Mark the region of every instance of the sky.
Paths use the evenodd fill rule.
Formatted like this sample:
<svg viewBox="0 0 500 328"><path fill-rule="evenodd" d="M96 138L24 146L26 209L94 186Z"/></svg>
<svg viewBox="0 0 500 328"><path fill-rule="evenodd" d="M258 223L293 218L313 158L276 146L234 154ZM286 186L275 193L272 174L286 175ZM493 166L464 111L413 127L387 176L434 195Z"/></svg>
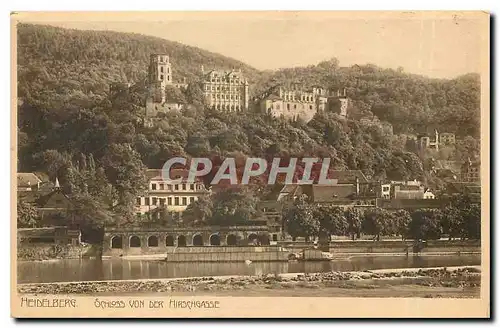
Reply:
<svg viewBox="0 0 500 328"><path fill-rule="evenodd" d="M320 12L296 13L290 12L210 13L178 13L135 14L110 16L105 14L71 15L35 15L23 21L87 30L110 30L122 32L131 32L154 36L201 48L237 59L261 70L300 66L315 65L321 61L336 57L342 66L371 63L387 68L403 67L406 72L441 78L451 78L462 74L481 71L481 43L490 37L485 31L481 14L440 13L374 14Z"/></svg>

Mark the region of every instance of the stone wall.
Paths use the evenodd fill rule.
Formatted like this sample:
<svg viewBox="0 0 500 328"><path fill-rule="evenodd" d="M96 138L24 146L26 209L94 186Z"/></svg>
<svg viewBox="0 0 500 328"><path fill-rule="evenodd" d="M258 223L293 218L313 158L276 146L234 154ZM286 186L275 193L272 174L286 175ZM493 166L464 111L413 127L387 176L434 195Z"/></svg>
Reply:
<svg viewBox="0 0 500 328"><path fill-rule="evenodd" d="M89 245L76 245L42 244L18 245L17 252L17 256L18 260L25 261L33 261L55 259L78 259L84 257L86 253L90 250L91 246Z"/></svg>
<svg viewBox="0 0 500 328"><path fill-rule="evenodd" d="M409 254L413 252L414 241L388 240L386 241L351 241L331 242L328 247L329 251L334 254L351 253L386 253L403 254L408 250ZM421 253L441 253L476 252L481 252L481 246L480 241L451 241L440 240L426 242L420 252ZM311 243L291 242L280 242L279 245L294 252L298 252L311 247Z"/></svg>
<svg viewBox="0 0 500 328"><path fill-rule="evenodd" d="M250 261L254 262L263 261L288 261L288 252L283 251L281 247L221 247L214 246L210 247L188 247L177 249L167 254L167 262L237 262Z"/></svg>

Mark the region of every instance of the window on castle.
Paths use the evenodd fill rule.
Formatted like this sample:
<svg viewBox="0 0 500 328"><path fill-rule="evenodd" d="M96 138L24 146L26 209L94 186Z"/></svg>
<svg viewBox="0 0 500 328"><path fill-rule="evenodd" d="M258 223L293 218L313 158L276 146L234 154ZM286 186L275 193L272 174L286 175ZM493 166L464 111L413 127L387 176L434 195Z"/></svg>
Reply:
<svg viewBox="0 0 500 328"><path fill-rule="evenodd" d="M151 188L152 190L156 190L157 189L157 185L158 184L155 183L151 184Z"/></svg>
<svg viewBox="0 0 500 328"><path fill-rule="evenodd" d="M312 105L309 106L310 108L311 111L313 108L313 106Z"/></svg>
<svg viewBox="0 0 500 328"><path fill-rule="evenodd" d="M194 184L190 184L190 190L195 190L195 185Z"/></svg>
<svg viewBox="0 0 500 328"><path fill-rule="evenodd" d="M164 76L162 73L160 76L161 81L162 80L164 80Z"/></svg>
<svg viewBox="0 0 500 328"><path fill-rule="evenodd" d="M172 199L173 198L169 197L167 199L167 205L170 206L172 205Z"/></svg>
<svg viewBox="0 0 500 328"><path fill-rule="evenodd" d="M159 201L160 206L166 205L165 204L166 199L164 198L160 198Z"/></svg>
<svg viewBox="0 0 500 328"><path fill-rule="evenodd" d="M174 200L174 205L178 206L179 204L179 197L175 197Z"/></svg>
<svg viewBox="0 0 500 328"><path fill-rule="evenodd" d="M145 205L148 206L150 205L150 199L151 198L147 197L145 199Z"/></svg>
<svg viewBox="0 0 500 328"><path fill-rule="evenodd" d="M157 205L157 197L152 197L152 205Z"/></svg>
<svg viewBox="0 0 500 328"><path fill-rule="evenodd" d="M136 200L136 205L139 206L141 205L141 197L138 197Z"/></svg>
<svg viewBox="0 0 500 328"><path fill-rule="evenodd" d="M182 205L185 206L187 205L187 197L182 197Z"/></svg>
<svg viewBox="0 0 500 328"><path fill-rule="evenodd" d="M167 81L170 81L170 76L168 74L167 79Z"/></svg>
<svg viewBox="0 0 500 328"><path fill-rule="evenodd" d="M297 107L296 103L294 106L294 109L298 108Z"/></svg>
<svg viewBox="0 0 500 328"><path fill-rule="evenodd" d="M287 110L290 110L290 104L287 104Z"/></svg>
<svg viewBox="0 0 500 328"><path fill-rule="evenodd" d="M194 203L195 201L195 197L190 197L189 200L190 203Z"/></svg>
<svg viewBox="0 0 500 328"><path fill-rule="evenodd" d="M168 67L167 69L167 73L170 73L170 69Z"/></svg>
<svg viewBox="0 0 500 328"><path fill-rule="evenodd" d="M174 190L179 190L179 185L177 184L174 185Z"/></svg>

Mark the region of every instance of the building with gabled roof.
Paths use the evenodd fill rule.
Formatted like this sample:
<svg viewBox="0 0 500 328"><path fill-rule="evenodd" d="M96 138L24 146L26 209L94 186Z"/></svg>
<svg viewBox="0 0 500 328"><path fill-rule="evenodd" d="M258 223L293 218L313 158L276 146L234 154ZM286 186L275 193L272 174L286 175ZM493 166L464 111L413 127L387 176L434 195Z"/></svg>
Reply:
<svg viewBox="0 0 500 328"><path fill-rule="evenodd" d="M38 190L42 181L38 176L31 172L18 172L17 175L17 190L20 191L34 191Z"/></svg>

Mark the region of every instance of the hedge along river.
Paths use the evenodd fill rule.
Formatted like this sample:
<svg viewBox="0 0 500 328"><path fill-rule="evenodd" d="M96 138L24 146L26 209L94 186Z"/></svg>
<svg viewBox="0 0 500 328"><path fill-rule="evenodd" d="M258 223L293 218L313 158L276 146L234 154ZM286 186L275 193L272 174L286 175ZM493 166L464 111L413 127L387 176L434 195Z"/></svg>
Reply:
<svg viewBox="0 0 500 328"><path fill-rule="evenodd" d="M38 283L84 281L115 280L148 279L236 275L253 275L291 273L307 273L337 271L359 271L379 269L439 267L469 265L481 265L480 254L464 254L462 255L438 255L402 256L354 256L344 259L325 262L256 262L248 264L243 262L221 263L197 263L193 262L183 263L170 263L163 261L111 259L107 260L91 259L18 262L17 268L18 283Z"/></svg>

